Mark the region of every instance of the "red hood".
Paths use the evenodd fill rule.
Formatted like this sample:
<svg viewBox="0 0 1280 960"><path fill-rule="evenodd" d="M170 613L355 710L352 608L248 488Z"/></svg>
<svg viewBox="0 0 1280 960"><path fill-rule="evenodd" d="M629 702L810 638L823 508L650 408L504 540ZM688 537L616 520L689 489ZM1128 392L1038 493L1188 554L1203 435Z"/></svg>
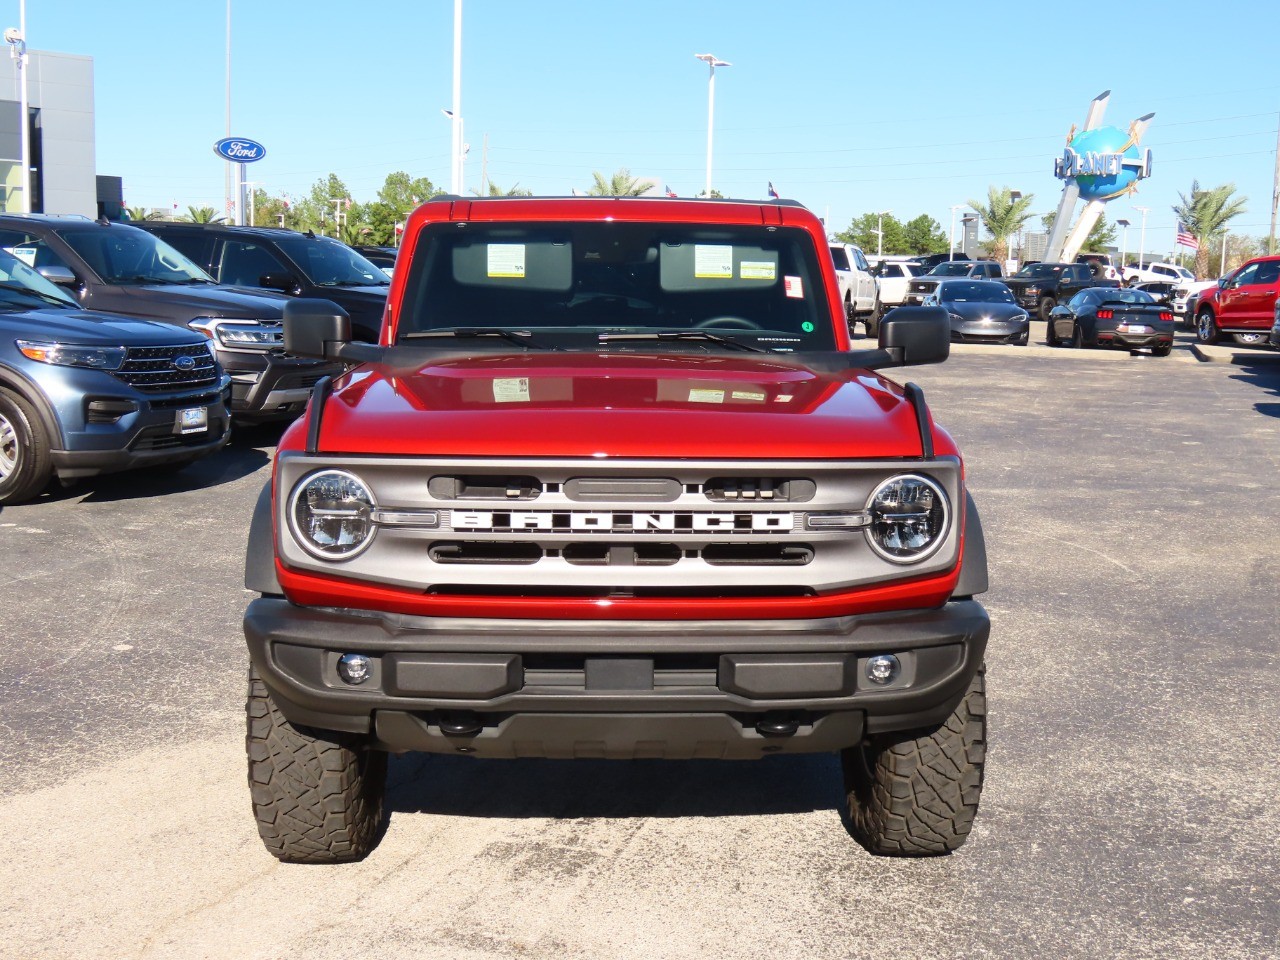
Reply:
<svg viewBox="0 0 1280 960"><path fill-rule="evenodd" d="M728 458L819 459L919 457L921 450L914 412L897 385L865 370L823 374L774 360L738 356L538 353L457 358L407 371L376 364L358 368L340 382L324 413L319 450L332 454L723 459ZM300 448L305 434L305 417L282 439L281 448Z"/></svg>

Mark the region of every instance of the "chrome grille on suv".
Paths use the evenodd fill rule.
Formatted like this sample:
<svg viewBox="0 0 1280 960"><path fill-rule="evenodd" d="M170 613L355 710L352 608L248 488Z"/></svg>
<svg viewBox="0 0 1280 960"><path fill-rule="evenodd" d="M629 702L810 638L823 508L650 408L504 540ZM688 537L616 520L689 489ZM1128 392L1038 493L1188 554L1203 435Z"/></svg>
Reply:
<svg viewBox="0 0 1280 960"><path fill-rule="evenodd" d="M146 392L160 392L205 387L217 382L216 363L204 344L183 345L147 347L129 347L122 367L114 373L116 377L139 390ZM191 360L189 367L183 360Z"/></svg>

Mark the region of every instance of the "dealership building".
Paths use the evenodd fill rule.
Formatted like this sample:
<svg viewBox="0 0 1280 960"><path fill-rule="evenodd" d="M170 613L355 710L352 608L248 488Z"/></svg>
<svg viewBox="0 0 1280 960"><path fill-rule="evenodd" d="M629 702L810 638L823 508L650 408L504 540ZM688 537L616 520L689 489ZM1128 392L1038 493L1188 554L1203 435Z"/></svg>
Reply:
<svg viewBox="0 0 1280 960"><path fill-rule="evenodd" d="M96 176L93 58L57 52L29 50L27 69L31 212L95 217L105 212L109 216L119 216L120 178ZM19 74L15 58L0 55L0 209L9 212L22 210L21 116Z"/></svg>

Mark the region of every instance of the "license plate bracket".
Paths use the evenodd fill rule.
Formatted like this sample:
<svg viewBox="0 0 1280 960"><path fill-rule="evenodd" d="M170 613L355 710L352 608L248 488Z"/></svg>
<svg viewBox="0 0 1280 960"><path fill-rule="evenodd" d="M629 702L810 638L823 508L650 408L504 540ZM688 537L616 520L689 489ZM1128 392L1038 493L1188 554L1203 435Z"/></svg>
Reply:
<svg viewBox="0 0 1280 960"><path fill-rule="evenodd" d="M208 431L209 426L208 415L208 407L183 408L176 411L175 417L174 434L184 435Z"/></svg>

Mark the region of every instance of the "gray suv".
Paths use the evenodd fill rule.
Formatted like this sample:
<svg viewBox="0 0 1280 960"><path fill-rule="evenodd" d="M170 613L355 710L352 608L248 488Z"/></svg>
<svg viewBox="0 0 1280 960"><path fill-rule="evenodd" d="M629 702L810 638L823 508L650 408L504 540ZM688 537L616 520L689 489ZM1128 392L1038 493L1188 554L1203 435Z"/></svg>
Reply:
<svg viewBox="0 0 1280 960"><path fill-rule="evenodd" d="M0 504L13 504L39 495L55 475L61 480L148 466L182 466L218 450L230 437L230 381L216 362L210 341L197 332L130 318L81 310L72 299L12 255L0 251Z"/></svg>
<svg viewBox="0 0 1280 960"><path fill-rule="evenodd" d="M321 377L338 375L344 365L288 356L283 351L281 320L287 298L275 293L254 293L218 285L208 274L163 241L132 226L107 221L40 216L0 215L0 246L72 295L82 307L167 323L199 332L211 341L216 356L232 380L232 414L240 421L261 421L293 418L304 408L312 387Z"/></svg>

